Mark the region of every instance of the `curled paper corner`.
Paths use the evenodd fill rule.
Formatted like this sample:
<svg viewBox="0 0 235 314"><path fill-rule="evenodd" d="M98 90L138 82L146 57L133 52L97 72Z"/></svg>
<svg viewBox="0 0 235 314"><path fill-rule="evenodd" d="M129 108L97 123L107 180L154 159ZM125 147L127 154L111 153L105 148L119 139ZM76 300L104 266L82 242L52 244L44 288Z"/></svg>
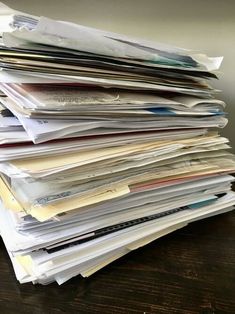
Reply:
<svg viewBox="0 0 235 314"><path fill-rule="evenodd" d="M224 57L223 56L215 57L208 57L204 54L196 54L192 55L193 59L200 64L201 64L209 71L215 71L219 69L223 60Z"/></svg>

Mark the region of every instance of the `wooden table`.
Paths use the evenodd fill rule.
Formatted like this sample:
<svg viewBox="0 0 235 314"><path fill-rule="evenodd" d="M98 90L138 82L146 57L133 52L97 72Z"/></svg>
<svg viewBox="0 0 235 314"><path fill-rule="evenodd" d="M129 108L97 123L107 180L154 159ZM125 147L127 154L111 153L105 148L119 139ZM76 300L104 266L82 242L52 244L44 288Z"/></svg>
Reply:
<svg viewBox="0 0 235 314"><path fill-rule="evenodd" d="M105 313L109 314L114 313L176 313L190 314L235 313L235 213L229 213L201 221L193 224L161 239L124 257L87 279L77 277L61 286L54 284L43 286L29 284L21 285L16 281L10 262L2 242L0 242L0 314L12 314L77 313Z"/></svg>

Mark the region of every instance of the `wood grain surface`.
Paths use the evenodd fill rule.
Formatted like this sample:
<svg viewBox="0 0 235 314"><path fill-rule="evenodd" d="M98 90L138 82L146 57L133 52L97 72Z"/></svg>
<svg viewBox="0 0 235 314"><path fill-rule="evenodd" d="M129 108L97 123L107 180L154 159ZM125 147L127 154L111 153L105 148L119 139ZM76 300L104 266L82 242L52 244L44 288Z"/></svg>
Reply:
<svg viewBox="0 0 235 314"><path fill-rule="evenodd" d="M16 281L11 264L1 240L0 243L0 314L11 314L78 313L110 314L115 313L158 313L162 314L177 313L190 314L235 313L235 212L225 214L194 223L188 226L133 252L108 266L87 279L76 277L61 286L54 284L46 286L27 284L21 285Z"/></svg>

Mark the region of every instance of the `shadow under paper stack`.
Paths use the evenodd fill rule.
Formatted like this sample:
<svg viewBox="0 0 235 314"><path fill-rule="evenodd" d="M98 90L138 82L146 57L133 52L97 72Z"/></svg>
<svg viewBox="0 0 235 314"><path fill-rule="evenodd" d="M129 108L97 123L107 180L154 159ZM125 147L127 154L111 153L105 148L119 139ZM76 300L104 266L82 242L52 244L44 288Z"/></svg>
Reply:
<svg viewBox="0 0 235 314"><path fill-rule="evenodd" d="M225 103L215 98L216 92L209 84L210 79L215 79L222 58L212 58L183 49L137 39L69 23L56 21L44 17L40 18L12 10L0 3L2 38L0 48L0 174L0 232L12 262L17 279L22 283L29 282L45 284L55 281L60 284L79 274L86 277L130 251L144 245L193 221L232 210L235 203L235 194L231 190L232 176L228 174L235 171L235 160L233 155L227 151L229 147L227 139L218 135L217 129L225 126L227 122L224 111Z"/></svg>

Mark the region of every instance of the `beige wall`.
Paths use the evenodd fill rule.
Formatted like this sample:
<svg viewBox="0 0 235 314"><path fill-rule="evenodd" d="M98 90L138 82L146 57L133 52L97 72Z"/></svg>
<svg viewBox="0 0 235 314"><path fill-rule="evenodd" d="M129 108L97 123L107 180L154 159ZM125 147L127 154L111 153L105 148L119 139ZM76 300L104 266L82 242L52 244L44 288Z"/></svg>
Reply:
<svg viewBox="0 0 235 314"><path fill-rule="evenodd" d="M17 9L36 15L42 15L63 20L68 20L89 26L101 28L108 30L168 43L179 46L198 50L202 51L212 56L223 55L225 58L221 69L220 80L213 85L224 91L218 96L226 101L229 114L229 124L221 133L230 138L233 147L235 152L235 36L235 0L142 0L65 0L3 0L5 4Z"/></svg>

